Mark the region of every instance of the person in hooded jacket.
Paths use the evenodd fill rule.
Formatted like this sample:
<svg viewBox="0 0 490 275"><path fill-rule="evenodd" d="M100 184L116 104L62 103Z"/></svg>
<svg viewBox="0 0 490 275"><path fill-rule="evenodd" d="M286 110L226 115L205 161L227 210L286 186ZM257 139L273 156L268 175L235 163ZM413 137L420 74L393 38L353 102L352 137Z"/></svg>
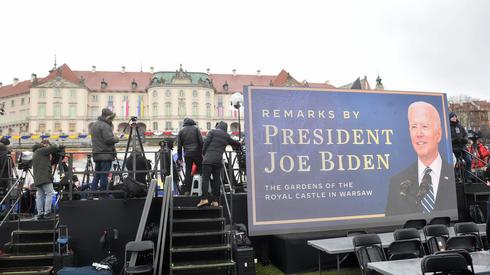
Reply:
<svg viewBox="0 0 490 275"><path fill-rule="evenodd" d="M185 178L184 178L182 194L180 195L188 195L191 189L192 175L191 175L193 163L197 166L197 173L200 174L201 172L202 160L202 154L203 142L200 130L196 125L195 121L189 118L185 118L183 122L183 128L179 132L177 137L178 147L178 160L179 164L182 164L182 148L184 152L185 164Z"/></svg>
<svg viewBox="0 0 490 275"><path fill-rule="evenodd" d="M58 147L57 145L51 145L48 140L44 140L40 143L38 143L33 146L33 155L32 159L33 169L33 179L34 181L33 186L37 188L36 195L36 201L37 219L46 219L53 218L54 215L51 211L53 192L54 194L53 181L53 176L51 162L52 155L55 154L61 150L64 150L62 146Z"/></svg>
<svg viewBox="0 0 490 275"><path fill-rule="evenodd" d="M108 173L100 174L96 172L106 172L110 171L112 162L115 158L116 154L115 144L119 142L119 138L113 135L113 121L116 115L109 108L104 108L97 121L92 125L91 132L92 145L93 159L95 163L95 172L91 187L92 192L93 191L97 190L100 180L100 190L107 190L108 178Z"/></svg>
<svg viewBox="0 0 490 275"><path fill-rule="evenodd" d="M453 111L449 115L450 122L451 136L453 151L454 154L458 160L464 160L464 167L456 167L459 168L464 168L465 172L463 175L459 175L459 177L467 177L471 174L468 173L471 172L471 159L469 154L465 150L468 142L467 133L465 129L461 124L457 116Z"/></svg>
<svg viewBox="0 0 490 275"><path fill-rule="evenodd" d="M211 206L215 207L219 206L218 200L220 196L221 176L223 154L228 144L235 147L240 147L240 142L233 140L227 132L228 125L222 121L217 124L216 128L208 132L208 134L204 142L203 151L202 186L202 191L203 197L198 204L197 207L201 207L209 204L211 200ZM212 195L209 194L209 184L211 173L213 176L213 180L211 188L212 190Z"/></svg>
<svg viewBox="0 0 490 275"><path fill-rule="evenodd" d="M9 187L10 179L9 180L10 174L10 170L9 165L13 165L9 161L11 149L7 147L10 143L9 139L3 136L0 140L0 195L6 193Z"/></svg>

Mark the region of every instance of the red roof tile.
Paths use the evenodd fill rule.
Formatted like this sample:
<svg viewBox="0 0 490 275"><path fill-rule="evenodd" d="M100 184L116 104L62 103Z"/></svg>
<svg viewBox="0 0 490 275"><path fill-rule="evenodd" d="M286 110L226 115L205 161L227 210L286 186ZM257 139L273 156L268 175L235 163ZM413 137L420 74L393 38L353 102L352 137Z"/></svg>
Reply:
<svg viewBox="0 0 490 275"><path fill-rule="evenodd" d="M39 83L45 83L49 81L53 80L57 77L60 77L66 80L75 84L79 84L80 82L80 78L76 76L72 70L70 69L68 65L64 64L63 65L54 70L51 70L49 75L39 81Z"/></svg>
<svg viewBox="0 0 490 275"><path fill-rule="evenodd" d="M335 89L336 87L330 84L326 83L308 83L308 87L313 88L330 89Z"/></svg>
<svg viewBox="0 0 490 275"><path fill-rule="evenodd" d="M27 80L20 82L15 85L12 84L0 87L0 98L5 97L16 95L24 93L28 93L30 90L31 85L31 81L30 80Z"/></svg>
<svg viewBox="0 0 490 275"><path fill-rule="evenodd" d="M229 74L210 74L209 77L212 81L214 87L218 93L227 93L231 94L237 92L243 92L243 87L248 85L263 86L268 86L277 76L263 75L259 76L257 75L247 75L235 74L237 75ZM228 90L225 92L224 85L225 83L228 84Z"/></svg>
<svg viewBox="0 0 490 275"><path fill-rule="evenodd" d="M273 86L297 86L301 87L304 86L304 85L292 77L289 73L284 70L281 70L281 71L278 75L273 82Z"/></svg>
<svg viewBox="0 0 490 275"><path fill-rule="evenodd" d="M94 91L128 91L143 92L147 89L150 84L153 74L145 72L116 72L98 71L94 72L90 71L74 71L78 78L84 78L85 85L89 90ZM107 87L104 89L101 88L101 83L103 80L107 83ZM132 89L132 84L133 80L137 83L137 89Z"/></svg>

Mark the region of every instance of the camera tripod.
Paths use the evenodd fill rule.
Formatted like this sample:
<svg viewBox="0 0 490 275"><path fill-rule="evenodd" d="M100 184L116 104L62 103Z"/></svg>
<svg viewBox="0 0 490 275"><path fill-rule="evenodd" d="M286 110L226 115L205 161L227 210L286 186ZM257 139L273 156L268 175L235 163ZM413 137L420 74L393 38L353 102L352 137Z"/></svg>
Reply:
<svg viewBox="0 0 490 275"><path fill-rule="evenodd" d="M81 183L80 184L82 190L87 189L85 188L90 188L90 175L94 173L94 168L92 160L92 156L91 154L87 154L87 160L84 171Z"/></svg>
<svg viewBox="0 0 490 275"><path fill-rule="evenodd" d="M124 128L123 132L126 132L127 127L129 127L129 133L123 160L122 167L120 167L121 172L126 166L126 163L129 150L129 147L132 146L131 156L132 156L132 168L133 179L137 180L136 179L136 174L137 174L136 170L137 165L136 164L136 155L137 157L136 150L137 146L139 146L142 155L144 160L146 173L147 173L147 179L151 178L151 174L148 165L148 161L145 154L139 130L139 126L137 126L137 117L135 116L128 121L128 125ZM120 183L122 183L122 176L120 179ZM146 185L146 181L144 184ZM138 144L135 143L138 142Z"/></svg>

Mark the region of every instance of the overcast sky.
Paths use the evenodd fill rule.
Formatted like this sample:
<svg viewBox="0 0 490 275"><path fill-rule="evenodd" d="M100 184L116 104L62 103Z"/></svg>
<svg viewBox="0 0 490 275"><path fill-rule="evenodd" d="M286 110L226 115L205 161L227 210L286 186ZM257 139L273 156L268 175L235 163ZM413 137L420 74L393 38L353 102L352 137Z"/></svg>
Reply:
<svg viewBox="0 0 490 275"><path fill-rule="evenodd" d="M212 73L231 73L232 69L244 74L255 74L258 68L265 74L276 75L283 68L299 81L320 82L329 81L337 87L354 81L357 77L367 75L373 88L378 71L387 89L398 90L446 92L449 97L462 94L478 98L490 99L490 1L483 0L461 1L444 0L438 1L417 0L397 1L332 1L225 0L195 1L114 1L110 0L96 1L0 1L0 81L5 85L12 83L13 76L25 81L33 72L43 77L52 66L56 52L59 65L66 63L74 70L90 70L92 65L96 65L98 70L119 70L124 65L128 70L139 71L141 64L145 72L152 66L157 70L176 70L181 62L186 70L204 72L209 67Z"/></svg>

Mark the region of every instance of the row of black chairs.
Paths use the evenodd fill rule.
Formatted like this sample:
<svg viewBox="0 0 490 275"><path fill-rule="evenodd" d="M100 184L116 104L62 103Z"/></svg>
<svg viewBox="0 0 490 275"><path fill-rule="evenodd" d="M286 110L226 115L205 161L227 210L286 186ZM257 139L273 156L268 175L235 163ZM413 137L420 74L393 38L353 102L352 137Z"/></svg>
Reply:
<svg viewBox="0 0 490 275"><path fill-rule="evenodd" d="M360 265L363 274L369 274L367 270L367 264L370 262L416 258L422 257L427 254L432 254L443 253L447 251L464 251L471 252L481 250L483 246L477 225L472 222L466 222L464 223L456 223L454 226L455 236L450 237L448 227L444 224L434 224L423 227L424 236L427 247L428 253L425 250L418 230L414 228L409 228L399 229L394 232L394 240L389 246L387 250L387 257L382 247L381 241L378 235L374 234L366 234L361 231L350 233L351 236L354 236L353 240L354 250Z"/></svg>
<svg viewBox="0 0 490 275"><path fill-rule="evenodd" d="M430 219L428 223L425 219L419 219L407 220L404 225L403 227L406 228L411 228L422 229L427 225L432 225L439 224L446 225L448 228L450 225L450 217L435 217L431 219Z"/></svg>

